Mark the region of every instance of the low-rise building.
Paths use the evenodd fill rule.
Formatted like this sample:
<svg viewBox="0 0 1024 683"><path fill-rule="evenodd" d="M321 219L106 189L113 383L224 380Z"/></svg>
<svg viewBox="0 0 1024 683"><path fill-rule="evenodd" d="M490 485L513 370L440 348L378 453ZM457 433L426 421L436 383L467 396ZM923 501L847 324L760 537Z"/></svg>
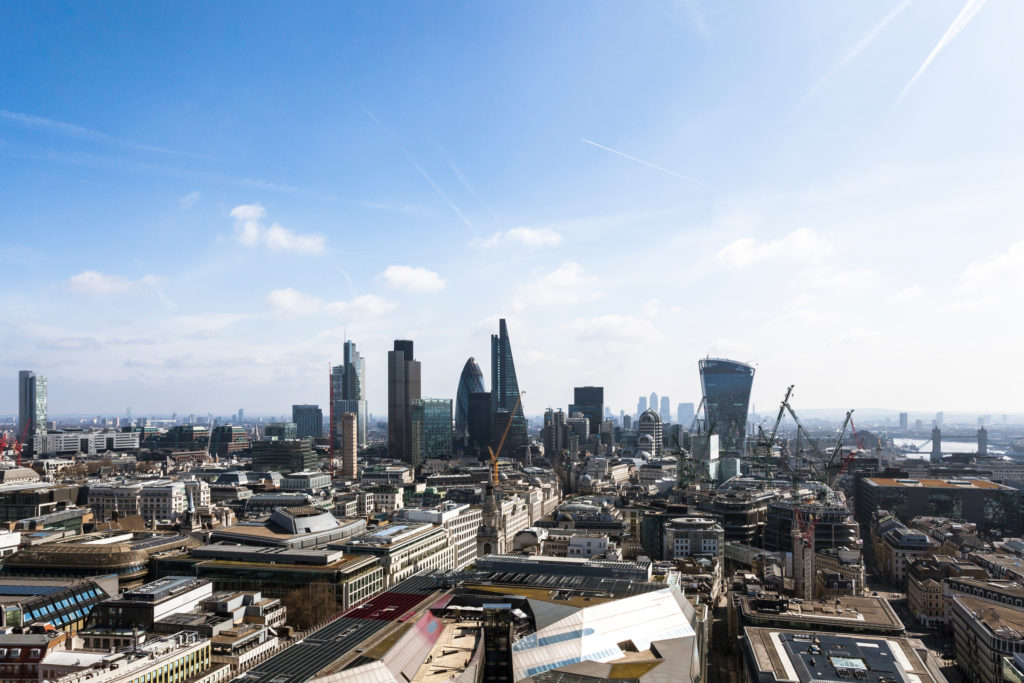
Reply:
<svg viewBox="0 0 1024 683"><path fill-rule="evenodd" d="M952 596L950 603L950 618L956 650L957 667L968 680L984 683L1002 683L1002 658L1024 651L1024 610L979 598L959 594Z"/></svg>
<svg viewBox="0 0 1024 683"><path fill-rule="evenodd" d="M672 560L687 557L705 557L721 559L724 548L724 530L717 520L707 517L686 517L675 517L664 524L663 559Z"/></svg>
<svg viewBox="0 0 1024 683"><path fill-rule="evenodd" d="M479 507L449 502L445 502L433 508L403 508L395 517L395 521L425 522L442 526L450 535L451 543L455 551L454 569L459 570L474 562L477 557L477 532L482 519L482 511Z"/></svg>
<svg viewBox="0 0 1024 683"><path fill-rule="evenodd" d="M368 555L378 558L384 572L385 588L389 588L422 569L451 570L455 569L455 548L449 543L449 534L443 526L426 523L396 523L354 537L342 543L331 545L353 555Z"/></svg>

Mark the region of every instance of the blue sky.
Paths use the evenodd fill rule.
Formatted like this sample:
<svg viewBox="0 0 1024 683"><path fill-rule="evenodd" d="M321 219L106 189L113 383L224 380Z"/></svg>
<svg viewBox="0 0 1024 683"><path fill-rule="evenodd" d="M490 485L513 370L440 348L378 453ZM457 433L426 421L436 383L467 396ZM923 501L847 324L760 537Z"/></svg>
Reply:
<svg viewBox="0 0 1024 683"><path fill-rule="evenodd" d="M677 402L699 400L696 360L709 353L757 363L754 402L767 408L794 382L799 404L810 406L1024 413L1019 356L1024 268L1024 93L1018 83L1024 68L1024 5L1009 0L749 3L691 2L324 3L6 3L0 6L0 227L7 264L0 291L6 321L0 371L12 380L0 410L16 410L15 371L28 367L49 376L51 412L209 412L285 413L293 402L326 402L328 361L339 361L345 331L367 356L370 409L386 409L385 354L394 338L414 338L428 396L452 397L466 356L476 356L488 375L489 335L506 316L528 414L569 403L574 384L603 384L612 407L633 409L637 396L655 391Z"/></svg>

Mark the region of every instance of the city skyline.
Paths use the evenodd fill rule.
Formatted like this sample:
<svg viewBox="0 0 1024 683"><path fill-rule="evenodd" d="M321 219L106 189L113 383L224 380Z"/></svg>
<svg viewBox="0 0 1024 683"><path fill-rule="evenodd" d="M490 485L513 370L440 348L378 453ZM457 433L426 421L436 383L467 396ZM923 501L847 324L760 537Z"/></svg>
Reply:
<svg viewBox="0 0 1024 683"><path fill-rule="evenodd" d="M1024 290L1024 245L1020 233L1024 95L1003 78L1024 64L1022 5L990 1L959 23L962 0L929 3L759 6L533 3L456 8L408 5L400 17L382 7L311 6L300 24L285 8L180 6L173 14L145 5L112 15L97 6L39 12L30 6L6 5L1 30L12 68L0 76L5 98L0 114L0 215L7 261L3 377L27 368L47 377L50 414L214 412L286 415L290 404L328 404L323 364L339 363L344 339L356 340L365 359L369 411L386 413L386 355L393 339L413 339L423 366L423 395L454 398L464 359L486 357L487 337L504 316L516 341L516 369L531 417L571 403L573 386L603 385L606 405L628 410L653 390L678 402L699 402L698 358L727 357L758 367L751 402L765 412L795 383L801 407L1024 414L1015 343L1024 326L1013 313ZM0 391L0 413L17 413L16 393Z"/></svg>

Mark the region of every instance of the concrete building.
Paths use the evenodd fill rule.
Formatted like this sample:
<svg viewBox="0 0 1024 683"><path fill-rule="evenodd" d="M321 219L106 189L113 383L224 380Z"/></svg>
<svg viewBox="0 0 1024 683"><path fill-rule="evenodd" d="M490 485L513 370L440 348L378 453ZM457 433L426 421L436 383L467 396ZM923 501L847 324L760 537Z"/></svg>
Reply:
<svg viewBox="0 0 1024 683"><path fill-rule="evenodd" d="M859 480L855 501L858 521L865 527L870 527L872 515L878 510L887 510L906 525L917 516L936 516L973 522L981 532L998 532L1005 536L1017 534L1020 529L1019 493L1011 487L978 478L911 478L899 479L880 477L864 477Z"/></svg>
<svg viewBox="0 0 1024 683"><path fill-rule="evenodd" d="M318 457L312 446L311 439L264 440L253 442L252 447L252 458L253 468L262 471L273 471L285 473L315 470L318 468Z"/></svg>
<svg viewBox="0 0 1024 683"><path fill-rule="evenodd" d="M672 560L687 557L704 557L721 559L725 541L724 531L719 523L712 518L696 517L677 517L664 524L663 559Z"/></svg>
<svg viewBox="0 0 1024 683"><path fill-rule="evenodd" d="M47 384L46 376L36 375L33 371L21 370L18 377L19 399L19 407L17 429L18 438L23 440L31 450L34 446L34 436L45 433L48 419Z"/></svg>
<svg viewBox="0 0 1024 683"><path fill-rule="evenodd" d="M357 448L357 414L350 412L341 414L341 429L342 477L349 480L354 480L358 478Z"/></svg>
<svg viewBox="0 0 1024 683"><path fill-rule="evenodd" d="M645 435L649 437L648 443L652 445L654 450L650 452L650 455L657 458L661 456L664 450L663 441L663 430L661 417L654 409L648 409L641 414L638 420L638 445Z"/></svg>
<svg viewBox="0 0 1024 683"><path fill-rule="evenodd" d="M75 454L96 455L111 451L116 452L137 451L140 446L140 432L122 432L110 430L98 431L54 431L37 434L33 437L33 452L41 456L54 456Z"/></svg>
<svg viewBox="0 0 1024 683"><path fill-rule="evenodd" d="M482 520L482 510L478 507L448 501L434 508L402 508L396 516L396 521L425 522L443 527L450 534L450 542L454 550L454 569L459 570L474 562L477 557L477 533Z"/></svg>
<svg viewBox="0 0 1024 683"><path fill-rule="evenodd" d="M187 497L184 481L156 480L104 485L94 485L89 487L87 503L100 521L112 520L115 516L141 515L147 522L179 520L187 508Z"/></svg>
<svg viewBox="0 0 1024 683"><path fill-rule="evenodd" d="M316 439L323 436L323 414L321 409L318 405L312 404L298 404L292 406L292 421L296 426L296 438L311 438Z"/></svg>
<svg viewBox="0 0 1024 683"><path fill-rule="evenodd" d="M984 683L1002 683L1002 658L1024 651L1024 609L1003 605L978 598L960 594L952 596L950 603L950 617L956 651L957 667L968 680Z"/></svg>
<svg viewBox="0 0 1024 683"><path fill-rule="evenodd" d="M390 588L422 569L434 569L448 571L455 569L455 549L449 542L450 535L444 527L428 523L397 523L359 535L337 546L347 553L377 557L384 571L385 587Z"/></svg>

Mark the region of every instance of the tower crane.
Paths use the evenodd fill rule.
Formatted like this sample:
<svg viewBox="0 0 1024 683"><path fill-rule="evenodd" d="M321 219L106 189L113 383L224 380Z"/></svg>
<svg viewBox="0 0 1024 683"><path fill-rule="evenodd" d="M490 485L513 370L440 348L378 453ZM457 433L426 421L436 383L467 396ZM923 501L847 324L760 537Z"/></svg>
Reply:
<svg viewBox="0 0 1024 683"><path fill-rule="evenodd" d="M521 403L521 399L523 392L519 392L516 403L511 413L500 441L498 445L497 451L495 451L488 445L488 451L490 455L492 468L492 486L498 487L498 459L513 421Z"/></svg>

